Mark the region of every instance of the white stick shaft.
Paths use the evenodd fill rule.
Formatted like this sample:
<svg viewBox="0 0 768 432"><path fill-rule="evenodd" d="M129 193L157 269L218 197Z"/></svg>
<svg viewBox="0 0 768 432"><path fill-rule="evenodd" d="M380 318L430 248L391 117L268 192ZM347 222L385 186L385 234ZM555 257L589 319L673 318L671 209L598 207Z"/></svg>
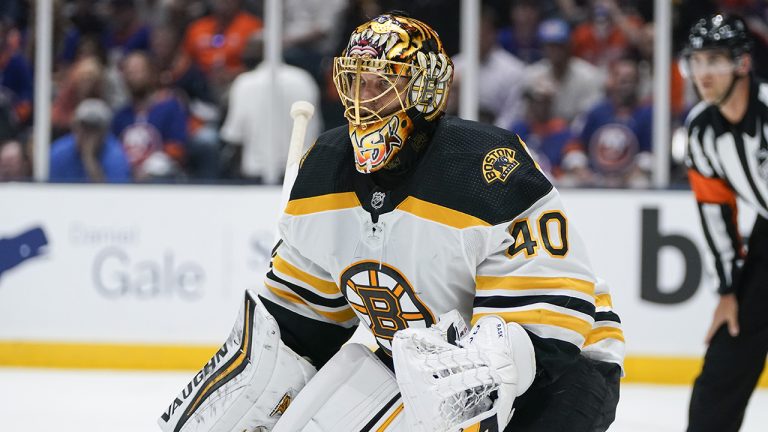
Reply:
<svg viewBox="0 0 768 432"><path fill-rule="evenodd" d="M292 188L298 174L299 166L303 151L304 143L309 122L314 113L314 107L311 103L304 101L298 101L293 104L291 108L291 115L294 121L289 146L281 197L280 208L281 215L284 210L288 202Z"/></svg>
<svg viewBox="0 0 768 432"><path fill-rule="evenodd" d="M315 110L314 106L310 103L306 101L296 101L291 107L290 114L294 121L290 141L287 161L286 166L286 172L289 166L300 161L303 151L304 143L309 122L313 115Z"/></svg>
<svg viewBox="0 0 768 432"><path fill-rule="evenodd" d="M288 156L286 165L286 169L291 165L299 162L303 154L303 149L309 122L310 116L304 113L299 113L294 119Z"/></svg>

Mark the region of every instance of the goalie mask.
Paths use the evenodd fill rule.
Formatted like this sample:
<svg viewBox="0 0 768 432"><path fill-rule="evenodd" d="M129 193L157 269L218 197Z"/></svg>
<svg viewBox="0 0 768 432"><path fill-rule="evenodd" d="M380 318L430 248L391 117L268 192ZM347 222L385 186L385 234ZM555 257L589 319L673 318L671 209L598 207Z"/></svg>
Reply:
<svg viewBox="0 0 768 432"><path fill-rule="evenodd" d="M411 18L387 14L378 17L358 27L352 34L347 46L340 56L334 59L334 82L345 109L345 116L349 122L349 133L354 148L356 167L359 172L366 173L374 172L385 166L404 145L414 128L414 120L435 121L444 111L453 74L452 62L445 52L437 33L424 23Z"/></svg>

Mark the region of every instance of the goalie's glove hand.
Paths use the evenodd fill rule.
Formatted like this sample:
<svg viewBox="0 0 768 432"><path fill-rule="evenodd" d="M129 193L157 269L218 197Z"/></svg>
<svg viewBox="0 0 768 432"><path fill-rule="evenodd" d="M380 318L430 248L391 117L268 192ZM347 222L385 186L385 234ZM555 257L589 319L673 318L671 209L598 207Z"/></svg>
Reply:
<svg viewBox="0 0 768 432"><path fill-rule="evenodd" d="M393 341L393 356L396 375L404 402L405 420L410 432L437 431L456 431L483 422L495 422L499 430L503 430L511 417L514 398L529 388L535 373L535 361L532 344L526 332L516 323L507 324L499 316L488 316L480 319L466 336L458 340L457 345L450 344L436 328L424 329L407 329L397 332Z"/></svg>
<svg viewBox="0 0 768 432"><path fill-rule="evenodd" d="M530 386L534 380L536 368L534 348L529 336L525 330L518 323L507 323L497 315L491 315L480 318L467 336L459 341L460 346L476 349L487 356L490 367L494 369L499 376L501 380L494 406L501 430L506 426L513 414L512 406L515 398L523 394Z"/></svg>

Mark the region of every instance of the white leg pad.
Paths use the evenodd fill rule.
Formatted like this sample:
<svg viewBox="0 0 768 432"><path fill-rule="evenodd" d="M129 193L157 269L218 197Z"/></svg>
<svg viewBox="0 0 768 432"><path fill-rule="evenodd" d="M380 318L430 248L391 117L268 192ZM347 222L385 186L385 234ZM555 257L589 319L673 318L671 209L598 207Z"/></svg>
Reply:
<svg viewBox="0 0 768 432"><path fill-rule="evenodd" d="M282 343L277 323L255 296L246 291L244 305L228 339L208 363L200 370L160 417L158 422L163 432L251 432L271 429L293 399L316 372L313 366Z"/></svg>
<svg viewBox="0 0 768 432"><path fill-rule="evenodd" d="M351 343L344 346L317 374L302 391L274 428L272 432L357 432L361 430L396 432L405 431L401 418L402 404L394 374L364 345Z"/></svg>

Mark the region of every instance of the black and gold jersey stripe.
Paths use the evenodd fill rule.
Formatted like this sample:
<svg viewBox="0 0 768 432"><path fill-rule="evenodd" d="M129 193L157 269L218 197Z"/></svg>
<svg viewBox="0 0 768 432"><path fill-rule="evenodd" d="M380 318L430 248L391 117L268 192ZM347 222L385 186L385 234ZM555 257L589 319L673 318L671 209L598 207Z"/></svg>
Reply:
<svg viewBox="0 0 768 432"><path fill-rule="evenodd" d="M492 225L512 220L552 190L552 185L537 167L517 135L501 129L452 117L445 117L439 121L428 146L421 156L417 167L395 190L385 191L394 198L390 209L396 208L459 227L478 225ZM370 192L376 187L367 175L356 172L352 158L352 146L345 127L338 127L322 134L305 158L291 193L287 213L297 215L361 205L370 210L366 204L370 199ZM517 166L513 175L503 181L489 182L483 175L483 162L490 151L501 148L509 149ZM351 197L357 195L357 202Z"/></svg>

